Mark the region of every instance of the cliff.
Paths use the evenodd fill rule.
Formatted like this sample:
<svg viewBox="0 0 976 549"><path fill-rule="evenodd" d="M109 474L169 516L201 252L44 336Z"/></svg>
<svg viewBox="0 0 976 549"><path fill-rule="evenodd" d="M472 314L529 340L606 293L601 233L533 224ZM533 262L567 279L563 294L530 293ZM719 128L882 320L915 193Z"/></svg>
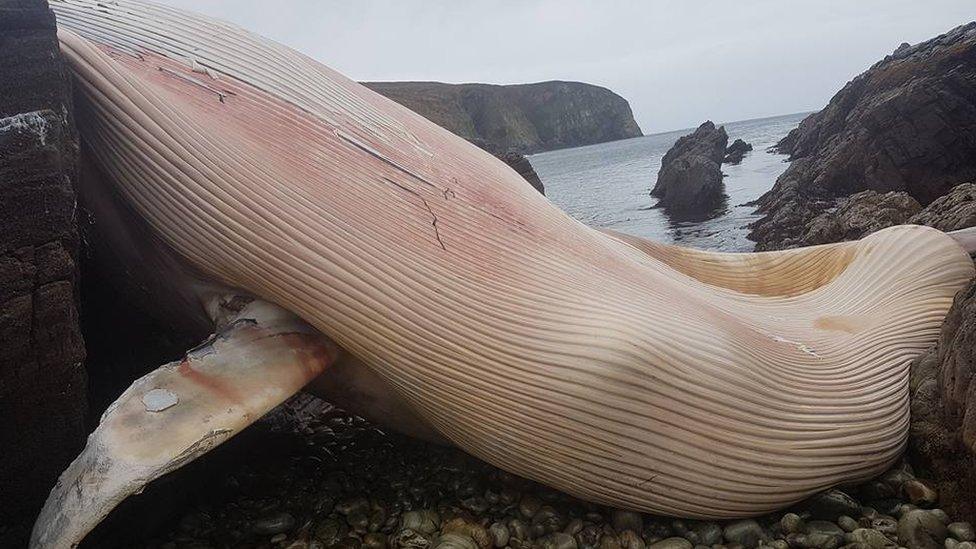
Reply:
<svg viewBox="0 0 976 549"><path fill-rule="evenodd" d="M530 84L508 85L474 84L448 84L436 82L365 82L365 86L411 109L439 125L464 138L485 140L501 150L516 150L526 154L562 148L573 147L634 137L642 135L627 100L605 88L578 82L551 81Z"/></svg>
<svg viewBox="0 0 976 549"><path fill-rule="evenodd" d="M4 422L0 435L0 547L24 547L31 523L60 472L84 442L86 405L85 349L78 318L78 276L76 264L79 242L73 183L79 146L73 125L69 76L60 56L54 17L44 0L0 0L0 211L0 393L0 416Z"/></svg>
<svg viewBox="0 0 976 549"><path fill-rule="evenodd" d="M791 164L768 193L759 199L760 212L768 215L755 224L751 236L763 250L795 245L807 222L834 203L835 199L865 190L905 192L924 206L946 193L954 186L976 178L976 23L970 23L915 46L905 44L845 85L822 110L809 116L776 146L778 151L790 155Z"/></svg>

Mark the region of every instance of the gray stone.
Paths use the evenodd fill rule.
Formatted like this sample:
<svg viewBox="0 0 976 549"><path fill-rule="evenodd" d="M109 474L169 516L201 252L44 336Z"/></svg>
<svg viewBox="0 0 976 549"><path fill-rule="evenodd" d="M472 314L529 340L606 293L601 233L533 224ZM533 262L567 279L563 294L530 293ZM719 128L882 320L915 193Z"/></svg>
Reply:
<svg viewBox="0 0 976 549"><path fill-rule="evenodd" d="M757 547L764 538L764 532L761 526L754 520L748 519L730 522L725 527L723 532L726 540L732 543L740 544L744 547L749 548Z"/></svg>
<svg viewBox="0 0 976 549"><path fill-rule="evenodd" d="M800 506L809 512L812 518L824 520L835 521L841 516L845 515L853 517L860 516L861 507L859 503L845 493L839 490L830 490L818 494L810 498Z"/></svg>
<svg viewBox="0 0 976 549"><path fill-rule="evenodd" d="M945 525L938 517L926 510L914 510L905 514L898 522L897 531L899 542L910 549L940 549L947 536L947 530Z"/></svg>
<svg viewBox="0 0 976 549"><path fill-rule="evenodd" d="M971 524L967 522L953 522L947 526L947 530L952 537L960 541L972 541L976 540L976 532Z"/></svg>
<svg viewBox="0 0 976 549"><path fill-rule="evenodd" d="M648 549L693 549L692 543L685 539L680 537L671 537L652 544L648 546Z"/></svg>
<svg viewBox="0 0 976 549"><path fill-rule="evenodd" d="M286 512L274 512L262 516L255 520L251 525L252 529L256 534L267 535L272 535L290 531L295 525L295 520L293 516Z"/></svg>
<svg viewBox="0 0 976 549"><path fill-rule="evenodd" d="M897 544L880 532L876 530L864 528L860 528L855 530L847 535L847 540L852 543L862 544L867 547L874 549L892 548L897 546Z"/></svg>

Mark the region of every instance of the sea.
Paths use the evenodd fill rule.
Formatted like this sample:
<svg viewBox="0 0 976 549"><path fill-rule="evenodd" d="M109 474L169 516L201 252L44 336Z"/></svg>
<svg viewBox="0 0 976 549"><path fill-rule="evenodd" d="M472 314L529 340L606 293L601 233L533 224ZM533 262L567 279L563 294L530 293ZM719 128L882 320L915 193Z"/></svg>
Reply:
<svg viewBox="0 0 976 549"><path fill-rule="evenodd" d="M726 211L717 217L703 221L672 220L661 208L655 207L657 200L649 194L656 181L662 158L680 136L693 132L691 128L612 142L535 154L528 157L543 183L549 199L573 217L592 227L608 228L662 242L709 250L732 251L753 251L754 243L746 238L749 231L747 225L761 216L754 214L754 207L746 205L771 188L776 179L787 167L786 156L766 151L798 124L809 112L724 123L730 143L738 137L754 146L739 165L721 165L729 204Z"/></svg>

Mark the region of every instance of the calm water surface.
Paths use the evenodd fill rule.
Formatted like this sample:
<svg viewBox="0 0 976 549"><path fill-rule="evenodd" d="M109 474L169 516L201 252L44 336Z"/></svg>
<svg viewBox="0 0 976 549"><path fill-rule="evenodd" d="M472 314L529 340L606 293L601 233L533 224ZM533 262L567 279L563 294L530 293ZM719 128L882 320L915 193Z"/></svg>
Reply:
<svg viewBox="0 0 976 549"><path fill-rule="evenodd" d="M759 217L752 213L754 208L744 205L771 188L776 178L786 169L785 156L767 153L767 149L793 129L807 113L796 114L724 124L730 142L739 137L755 147L738 166L722 165L729 209L719 217L701 222L672 222L662 209L652 207L658 200L648 195L656 180L662 157L678 138L694 130L689 129L582 147L548 152L530 156L530 161L542 180L550 200L577 219L591 226L612 229L664 242L705 249L729 251L751 251L755 244L746 239L746 225Z"/></svg>

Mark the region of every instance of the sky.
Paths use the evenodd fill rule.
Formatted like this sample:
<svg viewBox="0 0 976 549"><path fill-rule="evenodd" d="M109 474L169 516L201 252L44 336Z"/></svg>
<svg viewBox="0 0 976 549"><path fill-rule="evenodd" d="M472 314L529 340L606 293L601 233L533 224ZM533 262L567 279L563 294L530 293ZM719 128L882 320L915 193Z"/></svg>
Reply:
<svg viewBox="0 0 976 549"><path fill-rule="evenodd" d="M976 18L976 0L654 0L640 1L524 0L374 0L156 0L228 20L292 47L359 81L429 80L447 82L523 83L550 80L576 80L604 86L628 99L644 134L697 126L703 119L725 122L821 109L845 83L904 42L918 43Z"/></svg>

